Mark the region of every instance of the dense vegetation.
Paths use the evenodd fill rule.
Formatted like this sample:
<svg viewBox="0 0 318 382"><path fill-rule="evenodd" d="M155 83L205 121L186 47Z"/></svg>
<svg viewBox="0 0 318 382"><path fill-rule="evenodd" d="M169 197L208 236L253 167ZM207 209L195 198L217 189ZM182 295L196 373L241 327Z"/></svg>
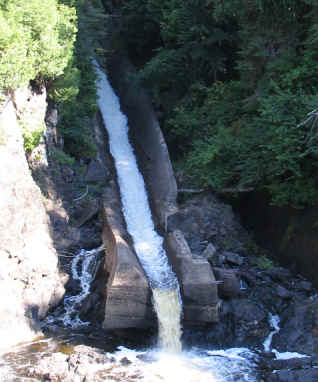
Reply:
<svg viewBox="0 0 318 382"><path fill-rule="evenodd" d="M120 38L140 69L140 77L151 93L157 108L162 116L162 125L174 160L182 164L195 181L218 192L230 191L261 190L269 193L273 204L301 207L318 202L318 156L317 133L318 77L316 71L318 63L318 3L314 0L200 0L131 0L120 5L121 21Z"/></svg>
<svg viewBox="0 0 318 382"><path fill-rule="evenodd" d="M96 99L95 76L90 59L96 47L93 40L103 28L105 19L99 0L48 0L44 2L40 0L0 0L0 90L7 92L31 83L38 85L46 85L49 92L49 98L58 104L60 115L58 130L63 136L66 150L69 154L78 158L88 158L94 155L96 150L89 125L91 117L97 112ZM38 141L43 129L29 129L24 126L23 131L26 150L31 151ZM92 23L98 25L92 29Z"/></svg>

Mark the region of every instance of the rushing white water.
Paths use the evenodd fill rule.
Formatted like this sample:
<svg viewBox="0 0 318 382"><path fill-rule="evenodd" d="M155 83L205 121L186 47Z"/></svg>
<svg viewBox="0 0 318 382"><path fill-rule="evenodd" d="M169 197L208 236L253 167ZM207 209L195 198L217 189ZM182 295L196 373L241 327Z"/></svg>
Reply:
<svg viewBox="0 0 318 382"><path fill-rule="evenodd" d="M69 295L64 298L64 307L65 311L64 314L58 317L50 316L47 318L46 323L50 324L61 320L64 326L75 328L89 325L89 322L83 321L79 318L79 307L84 300L89 294L91 284L95 277L98 267L98 254L104 249L103 245L95 249L87 250L81 249L76 255L71 262L72 278L79 281L80 285L80 292L75 295Z"/></svg>
<svg viewBox="0 0 318 382"><path fill-rule="evenodd" d="M124 375L129 376L138 375L138 380L144 382L173 382L177 381L190 382L258 382L253 371L257 357L256 355L246 348L237 348L225 350L213 351L209 351L198 349L194 349L178 354L173 354L151 351L144 353L122 347L119 347L119 351L111 355L117 360L113 365L112 374L120 376ZM130 359L131 363L128 367L122 367L120 360L124 358Z"/></svg>
<svg viewBox="0 0 318 382"><path fill-rule="evenodd" d="M269 322L273 330L268 336L264 342L263 345L265 351L267 352L271 351L275 354L275 358L278 359L284 360L294 358L301 358L308 357L307 355L298 353L296 352L280 352L275 349L271 349L272 340L273 336L279 332L280 328L279 323L280 323L280 319L278 315L274 315L270 313L269 316Z"/></svg>
<svg viewBox="0 0 318 382"><path fill-rule="evenodd" d="M109 137L110 150L114 159L121 196L123 212L126 221L127 229L133 240L135 251L148 277L153 293L154 304L159 322L159 341L162 346L176 345L169 350L178 351L181 347L180 339L181 333L180 322L180 298L168 298L172 291L172 295L179 296L179 288L177 279L170 266L165 252L162 246L164 240L155 231L143 178L138 169L137 163L128 136L128 125L126 116L121 112L119 100L111 87L105 74L94 60L95 67L99 77L97 84L99 98L98 103ZM179 315L168 320L160 315L162 310L166 312L170 311ZM165 336L173 334L179 338L172 341L163 340ZM161 304L179 304L178 309L173 306L167 308ZM167 325L174 325L174 328L167 328Z"/></svg>
<svg viewBox="0 0 318 382"><path fill-rule="evenodd" d="M264 349L267 353L268 352L271 350L271 345L273 336L277 333L279 332L280 328L278 324L279 324L280 320L278 315L274 315L270 313L269 316L269 321L270 325L273 329L265 340L263 344Z"/></svg>
<svg viewBox="0 0 318 382"><path fill-rule="evenodd" d="M74 328L85 325L89 325L89 322L82 321L79 317L79 310L78 308L82 302L88 295L90 291L91 282L94 280L96 274L97 268L97 256L104 246L100 246L99 248L88 251L82 249L74 258L71 265L72 271L72 275L73 279L79 281L81 290L79 294L72 296L67 296L64 300L65 314L62 319L65 326L70 326ZM80 272L79 269L79 264L81 261Z"/></svg>

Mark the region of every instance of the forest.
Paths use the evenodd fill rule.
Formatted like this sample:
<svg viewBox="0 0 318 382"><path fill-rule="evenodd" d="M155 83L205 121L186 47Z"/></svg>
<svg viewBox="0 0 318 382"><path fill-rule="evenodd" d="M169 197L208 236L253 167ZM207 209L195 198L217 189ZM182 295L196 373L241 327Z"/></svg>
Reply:
<svg viewBox="0 0 318 382"><path fill-rule="evenodd" d="M184 171L199 188L210 189L219 194L228 193L235 195L252 190L266 193L274 205L301 208L318 203L318 79L316 71L318 60L318 3L314 0L137 0L124 1L50 0L44 2L38 0L0 0L0 90L7 92L30 83L45 84L49 92L49 99L59 105L59 131L64 136L65 149L71 157L88 159L96 154L88 119L97 112L95 78L90 57L106 39L111 39L111 51L102 54L127 54L137 68L136 81L149 90L176 169ZM110 34L104 32L114 24L108 20L117 20L115 31Z"/></svg>
<svg viewBox="0 0 318 382"><path fill-rule="evenodd" d="M151 94L176 167L184 170L198 186L211 189L220 194L229 192L235 194L251 190L260 191L269 195L272 204L299 208L318 203L317 177L318 159L317 135L318 131L318 79L316 71L318 60L318 3L313 0L155 0L134 0L120 3L118 10L121 19L117 45L126 51L139 69L138 78Z"/></svg>

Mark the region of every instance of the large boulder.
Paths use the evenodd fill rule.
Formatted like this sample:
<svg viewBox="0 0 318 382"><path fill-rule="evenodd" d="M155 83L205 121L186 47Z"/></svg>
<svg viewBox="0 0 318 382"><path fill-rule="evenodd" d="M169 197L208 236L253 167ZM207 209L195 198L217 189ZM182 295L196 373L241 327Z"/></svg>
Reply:
<svg viewBox="0 0 318 382"><path fill-rule="evenodd" d="M151 301L151 291L145 274L130 244L121 212L121 204L119 198L119 194L115 182L110 182L110 185L105 190L102 210L104 222L103 240L106 253L105 270L108 274L107 291L105 305L105 316L103 324L103 328L126 328L133 327L142 328L154 326L156 321Z"/></svg>
<svg viewBox="0 0 318 382"><path fill-rule="evenodd" d="M1 342L0 347L6 347L22 341L31 340L39 331L39 319L44 318L49 309L58 304L64 294L64 289L61 275L59 274L57 253L53 247L48 224L48 220L43 203L41 192L33 180L26 159L23 146L22 129L16 117L17 111L10 100L0 115L0 128L6 138L0 143L0 187L1 191L0 204L0 317L0 330ZM27 90L16 94L15 105L18 109L32 108L33 103L42 105L41 111L46 98L40 95L40 100L33 100L36 95ZM44 113L40 113L37 118L44 118ZM36 114L37 108L33 108ZM32 113L32 118L36 117Z"/></svg>

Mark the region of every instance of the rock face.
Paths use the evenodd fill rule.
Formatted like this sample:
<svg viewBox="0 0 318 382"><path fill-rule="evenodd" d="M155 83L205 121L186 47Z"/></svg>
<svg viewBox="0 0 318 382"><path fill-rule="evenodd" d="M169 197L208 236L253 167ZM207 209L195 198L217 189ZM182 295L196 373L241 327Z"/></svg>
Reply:
<svg viewBox="0 0 318 382"><path fill-rule="evenodd" d="M283 207L271 206L267 200L267 196L263 194L253 194L247 198L242 200L239 206L239 210L247 224L252 227L255 235L255 239L265 248L271 251L276 257L280 264L287 267L298 271L304 276L312 281L315 287L318 287L318 279L316 274L316 270L318 266L318 259L317 255L318 247L317 233L318 211L318 206L313 206L303 209L294 209L290 207Z"/></svg>
<svg viewBox="0 0 318 382"><path fill-rule="evenodd" d="M38 333L38 320L44 318L48 310L58 304L64 293L64 289L58 269L58 259L49 233L47 216L43 205L41 192L32 179L25 156L20 124L18 122L14 105L10 100L0 116L1 131L5 131L5 141L0 144L0 187L1 191L0 204L0 317L0 330L1 342L0 347L6 347L18 342L32 339ZM45 95L39 95L40 99L29 91L18 93L15 98L15 106L20 110L26 107L39 109L38 118L44 118L45 108Z"/></svg>
<svg viewBox="0 0 318 382"><path fill-rule="evenodd" d="M106 249L105 269L108 274L107 293L105 305L105 315L103 327L107 329L112 328L127 328L131 327L144 328L154 326L156 321L151 302L151 290L144 272L138 261L136 256L128 242L125 226L121 212L121 204L119 198L119 193L114 182L111 182L110 186L105 189L103 206L102 210L104 221L103 241Z"/></svg>

